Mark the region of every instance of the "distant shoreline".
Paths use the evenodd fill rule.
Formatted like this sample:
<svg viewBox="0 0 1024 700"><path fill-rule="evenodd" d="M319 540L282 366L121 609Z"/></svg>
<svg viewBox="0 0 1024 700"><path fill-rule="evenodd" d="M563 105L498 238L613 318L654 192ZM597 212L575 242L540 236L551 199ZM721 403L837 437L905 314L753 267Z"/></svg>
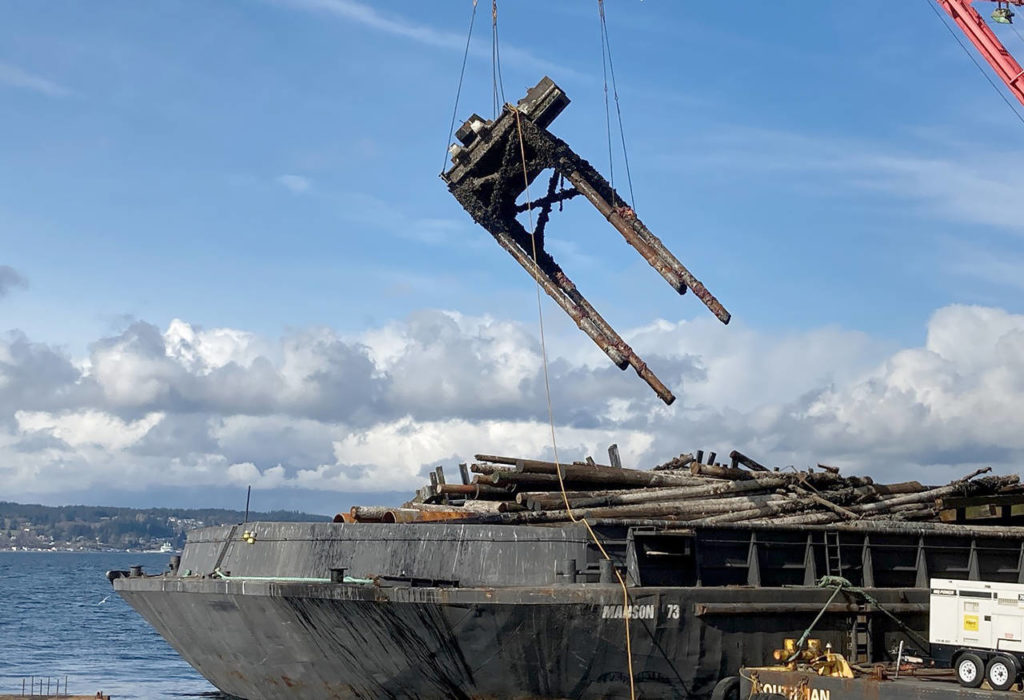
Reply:
<svg viewBox="0 0 1024 700"><path fill-rule="evenodd" d="M163 552L155 550L113 549L84 549L80 550L66 549L23 549L1 548L0 554L14 553L45 554L135 554L154 555L158 554L167 555L180 555L180 550L173 550L170 552Z"/></svg>
<svg viewBox="0 0 1024 700"><path fill-rule="evenodd" d="M51 551L96 552L113 551L139 553L171 553L184 547L188 532L205 527L240 523L247 519L254 521L329 522L330 517L293 511L250 512L222 509L132 508L78 505L68 506L49 506L0 501L0 551Z"/></svg>

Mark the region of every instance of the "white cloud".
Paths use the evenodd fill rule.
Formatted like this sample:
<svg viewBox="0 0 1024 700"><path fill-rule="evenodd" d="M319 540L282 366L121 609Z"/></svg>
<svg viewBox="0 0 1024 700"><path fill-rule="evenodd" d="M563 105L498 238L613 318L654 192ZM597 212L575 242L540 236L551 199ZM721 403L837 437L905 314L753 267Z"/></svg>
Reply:
<svg viewBox="0 0 1024 700"><path fill-rule="evenodd" d="M428 46L463 52L466 42L465 35L414 22L400 15L381 12L372 5L350 0L277 0L278 4L302 10L329 14L347 21L356 23L377 31ZM501 49L502 61L547 73L555 73L565 77L579 77L578 72L540 58L528 51L508 43L503 43ZM486 47L474 46L471 50L476 57L490 58L490 44Z"/></svg>
<svg viewBox="0 0 1024 700"><path fill-rule="evenodd" d="M279 465L261 470L250 462L231 464L227 469L227 476L230 481L242 485L251 485L257 488L267 489L276 488L282 486L285 480L285 470Z"/></svg>
<svg viewBox="0 0 1024 700"><path fill-rule="evenodd" d="M938 311L931 320L926 345L897 352L864 380L824 392L807 408L806 415L823 422L824 434L834 445L851 449L863 441L885 446L889 453L902 453L903 459L914 459L914 453L933 461L953 462L962 458L963 453L972 449L984 452L996 449L1020 454L1024 449L1024 435L1020 417L1024 402L1024 318L998 309L967 306L949 306Z"/></svg>
<svg viewBox="0 0 1024 700"><path fill-rule="evenodd" d="M45 412L19 411L14 414L19 430L24 433L43 432L53 436L72 447L91 446L113 451L122 450L136 443L164 418L164 414L157 412L151 413L136 421L126 421L112 415L96 410L86 410L59 414Z"/></svg>
<svg viewBox="0 0 1024 700"><path fill-rule="evenodd" d="M176 388L190 377L186 367L166 355L165 340L154 327L136 322L122 337L102 340L94 346L91 356L90 365L91 378L96 382L111 405L115 407L153 406L165 400L170 400Z"/></svg>
<svg viewBox="0 0 1024 700"><path fill-rule="evenodd" d="M346 436L334 444L336 465L374 465L374 470L353 475L340 471L328 476L328 483L339 489L360 490L379 490L381 481L408 484L410 488L423 482L422 466L445 463L450 466L459 461L470 461L475 453L486 452L517 456L551 454L550 434L545 425L536 421L475 421L455 418L441 421L418 421L408 416ZM585 429L563 426L558 433L560 455L579 457L584 454L599 455L608 446L608 429ZM620 452L626 462L637 459L651 448L652 435L642 430L625 430L618 433ZM322 466L319 470L303 470L298 473L298 481L311 480L324 474Z"/></svg>
<svg viewBox="0 0 1024 700"><path fill-rule="evenodd" d="M290 191L297 194L305 192L311 188L312 184L310 179L303 176L292 174L283 174L275 179L278 183Z"/></svg>
<svg viewBox="0 0 1024 700"><path fill-rule="evenodd" d="M531 328L506 320L438 311L423 311L350 339L327 329L310 329L272 341L235 329L202 329L176 319L163 331L139 321L117 336L95 342L85 363L14 334L0 338L0 475L7 497L72 488L204 486L231 488L247 483L265 491L296 488L329 491L412 490L424 482L424 468L470 460L477 451L549 459L552 455L538 344ZM910 478L939 483L983 463L1011 471L1024 459L1024 437L1019 418L1024 408L1024 317L996 308L955 305L937 310L927 324L927 339L921 347L886 348L864 334L831 327L778 335L710 322L658 322L630 331L627 338L680 397L673 407L664 407L632 373L620 373L577 335L551 338L550 368L560 458L602 457L608 444L617 442L626 463L645 468L685 451L739 449L771 465L833 463L887 480Z"/></svg>
<svg viewBox="0 0 1024 700"><path fill-rule="evenodd" d="M70 90L55 82L31 73L11 64L0 63L0 85L23 89L50 97L65 97L72 94Z"/></svg>
<svg viewBox="0 0 1024 700"><path fill-rule="evenodd" d="M250 366L255 359L268 351L254 334L238 330L222 328L206 330L198 329L179 319L173 319L164 335L167 356L176 360L193 372L204 375L232 363L242 366Z"/></svg>

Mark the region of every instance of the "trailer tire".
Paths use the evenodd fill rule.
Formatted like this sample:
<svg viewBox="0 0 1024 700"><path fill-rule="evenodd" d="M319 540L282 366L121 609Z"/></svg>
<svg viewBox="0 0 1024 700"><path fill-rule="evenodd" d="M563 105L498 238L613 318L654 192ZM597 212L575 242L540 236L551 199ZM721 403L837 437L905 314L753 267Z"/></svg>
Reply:
<svg viewBox="0 0 1024 700"><path fill-rule="evenodd" d="M980 686L985 677L985 666L982 660L978 655L971 652L967 652L959 656L955 663L955 670L957 679L962 686L969 688L975 688Z"/></svg>
<svg viewBox="0 0 1024 700"><path fill-rule="evenodd" d="M1002 691L1010 689L1016 681L1019 674L1019 668L1014 658L1001 654L992 658L988 663L986 667L985 676L989 684L993 689Z"/></svg>
<svg viewBox="0 0 1024 700"><path fill-rule="evenodd" d="M739 700L740 696L740 679L735 676L720 679L714 687L711 696L711 700Z"/></svg>

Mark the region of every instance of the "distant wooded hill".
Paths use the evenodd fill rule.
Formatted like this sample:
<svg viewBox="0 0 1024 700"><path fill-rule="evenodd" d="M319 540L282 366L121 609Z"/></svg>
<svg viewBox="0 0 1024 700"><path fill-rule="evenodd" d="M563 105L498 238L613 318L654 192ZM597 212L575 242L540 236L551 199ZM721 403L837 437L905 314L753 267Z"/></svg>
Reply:
<svg viewBox="0 0 1024 700"><path fill-rule="evenodd" d="M199 527L243 522L244 511L221 509L189 509L155 508L143 509L97 506L48 506L0 501L0 549L21 548L59 548L92 549L115 548L119 549L156 547L166 542L176 547L183 546L186 531ZM331 519L327 516L278 510L267 512L249 512L249 521L323 522Z"/></svg>

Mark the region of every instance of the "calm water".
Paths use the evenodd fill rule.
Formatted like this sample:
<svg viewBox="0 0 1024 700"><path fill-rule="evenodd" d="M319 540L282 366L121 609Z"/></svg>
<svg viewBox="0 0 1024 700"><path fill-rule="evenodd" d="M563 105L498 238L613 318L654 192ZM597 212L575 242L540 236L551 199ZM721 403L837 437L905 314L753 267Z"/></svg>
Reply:
<svg viewBox="0 0 1024 700"><path fill-rule="evenodd" d="M70 692L90 695L100 690L117 698L193 698L206 695L218 697L215 688L194 671L160 636L115 593L103 574L109 569L127 569L134 564L142 564L148 574L165 570L170 554L0 552L0 694L20 692L22 680L32 676L68 677Z"/></svg>

